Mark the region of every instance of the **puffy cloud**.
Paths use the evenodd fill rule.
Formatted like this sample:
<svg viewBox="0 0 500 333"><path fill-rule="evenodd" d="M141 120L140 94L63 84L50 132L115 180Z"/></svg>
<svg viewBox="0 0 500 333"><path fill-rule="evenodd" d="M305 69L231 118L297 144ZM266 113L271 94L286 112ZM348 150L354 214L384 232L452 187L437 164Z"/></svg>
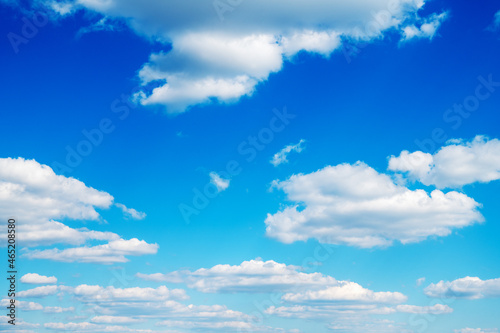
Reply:
<svg viewBox="0 0 500 333"><path fill-rule="evenodd" d="M22 236L22 242L27 248L58 243L76 245L80 245L90 241L108 241L108 243L91 247L87 246L61 250L55 249L27 251L24 255L29 258L51 259L61 261L97 262L106 263L127 261L125 255L139 255L156 253L158 245L151 244L135 239L125 240L115 233L89 230L85 228L74 229L54 219L89 220L102 220L97 210L109 208L115 199L109 194L87 186L82 182L76 179L55 174L49 166L41 164L34 160L28 160L21 158L0 158L0 214L7 216L16 216L18 233ZM121 205L125 213L139 217L143 214ZM22 282L39 280L43 278L30 275L23 277ZM2 237L3 243L8 238Z"/></svg>
<svg viewBox="0 0 500 333"><path fill-rule="evenodd" d="M38 273L27 273L21 277L20 281L24 283L31 284L53 284L57 283L57 278L54 276L49 277L37 274Z"/></svg>
<svg viewBox="0 0 500 333"><path fill-rule="evenodd" d="M302 139L296 144L292 144L285 147L273 156L273 157L270 162L272 164L276 167L277 166L284 163L288 163L288 159L287 158L289 154L289 153L294 151L298 153L302 152L304 148L303 145L306 141Z"/></svg>
<svg viewBox="0 0 500 333"><path fill-rule="evenodd" d="M152 254L156 254L159 247L157 244L150 244L144 241L135 238L128 240L120 239L111 241L106 244L89 247L88 246L73 248L69 248L62 250L56 249L40 250L36 250L25 252L23 256L30 259L47 259L56 261L69 262L101 263L108 264L118 262L128 262L127 256L138 256Z"/></svg>
<svg viewBox="0 0 500 333"><path fill-rule="evenodd" d="M214 185L215 185L218 191L221 192L225 190L229 187L230 183L230 180L228 179L224 179L219 175L215 172L210 172L209 177L210 175L210 182Z"/></svg>
<svg viewBox="0 0 500 333"><path fill-rule="evenodd" d="M426 19L424 21L419 27L413 24L405 26L402 30L404 36L403 41L407 41L416 38L424 38L432 40L441 25L449 16L447 12L443 12L440 14L433 14Z"/></svg>
<svg viewBox="0 0 500 333"><path fill-rule="evenodd" d="M387 175L379 173L364 163L359 162L353 165L347 164L328 166L313 173L294 175L285 181L273 181L273 187L283 190L287 195L289 200L297 203L274 214L268 214L266 221L266 235L286 243L314 238L323 243L343 244L366 248L391 245L396 240L404 244L421 241L431 236L446 236L455 228L461 228L484 220L478 210L479 204L464 194L453 191L445 193L436 189L429 194L423 190L412 190L397 184Z"/></svg>
<svg viewBox="0 0 500 333"><path fill-rule="evenodd" d="M100 216L96 209L101 208L107 208L113 203L113 197L109 194L87 186L82 182L73 178L57 175L49 166L40 164L34 160L28 160L21 158L0 158L0 213L5 216L16 216L20 223L17 227L23 236L23 246L48 245L61 242L71 244L81 244L89 239L106 240L117 238L116 234L93 231L89 231L85 229L73 229L53 219L66 218L78 220L98 220Z"/></svg>
<svg viewBox="0 0 500 333"><path fill-rule="evenodd" d="M397 157L392 156L389 161L389 170L408 173L409 177L419 181L425 185L434 185L439 188L456 188L461 186L478 182L486 183L491 181L500 179L500 141L497 139L489 139L483 136L476 136L472 141L452 140L433 155L419 151L411 153L404 151Z"/></svg>
<svg viewBox="0 0 500 333"><path fill-rule="evenodd" d="M441 281L436 284L431 284L423 290L428 297L440 298L459 298L472 299L493 298L500 297L500 278L487 280L482 280L477 277L465 277L450 282L448 281Z"/></svg>
<svg viewBox="0 0 500 333"><path fill-rule="evenodd" d="M128 208L124 205L119 203L117 203L114 205L121 209L125 216L132 219L137 220L142 220L146 218L146 213L137 211L137 210L132 208Z"/></svg>
<svg viewBox="0 0 500 333"><path fill-rule="evenodd" d="M208 269L202 268L193 272L187 271L178 271L167 274L160 274L158 273L150 275L138 273L137 276L142 279L156 281L164 281L176 283L186 283L189 287L200 291L209 293L222 292L226 293L239 292L260 293L278 291L285 291L293 288L322 287L326 285L336 285L338 281L331 277L318 273L305 273L298 271L298 267L278 263L274 261L251 260L242 262L240 265L217 265Z"/></svg>
<svg viewBox="0 0 500 333"><path fill-rule="evenodd" d="M283 63L302 51L318 54L327 57L342 45L342 39L370 41L382 38L387 31L396 31L406 39L417 37L433 38L446 14L433 14L425 18L419 18L418 13L424 4L425 0L355 0L347 2L335 2L322 0L302 1L277 0L272 2L261 0L246 2L240 5L208 1L199 3L193 0L173 0L168 2L153 0L134 2L127 0L112 0L104 1L83 0L67 2L54 8L62 17L81 8L98 13L104 18L125 23L139 35L164 44L164 51L152 54L149 61L140 70L139 76L145 86L152 82L157 86L151 91L145 88L135 96L145 105L163 105L170 114L180 113L194 105L216 101L224 103L234 102L243 96L251 95L259 83L267 79L270 74L281 70Z"/></svg>
<svg viewBox="0 0 500 333"><path fill-rule="evenodd" d="M313 291L308 291L301 293L291 293L283 295L283 300L296 303L311 302L327 302L325 301L334 302L338 301L349 302L382 303L401 303L407 300L406 296L398 292L374 292L364 288L357 283L344 281L337 286L333 286L325 289Z"/></svg>

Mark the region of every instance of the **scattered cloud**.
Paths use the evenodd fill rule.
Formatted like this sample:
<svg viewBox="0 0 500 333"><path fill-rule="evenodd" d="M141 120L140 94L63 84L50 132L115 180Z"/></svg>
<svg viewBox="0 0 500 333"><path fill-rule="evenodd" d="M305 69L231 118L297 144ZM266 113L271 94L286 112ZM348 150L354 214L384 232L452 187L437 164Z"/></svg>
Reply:
<svg viewBox="0 0 500 333"><path fill-rule="evenodd" d="M37 274L38 273L27 273L21 277L20 281L24 283L31 284L53 284L57 283L57 278L54 276L49 277Z"/></svg>
<svg viewBox="0 0 500 333"><path fill-rule="evenodd" d="M436 34L437 31L443 22L447 20L449 16L448 12L443 12L439 14L434 13L422 21L422 22L418 28L415 24L407 25L402 29L403 33L403 42L408 41L412 39L418 39L423 38L427 39L432 40Z"/></svg>
<svg viewBox="0 0 500 333"><path fill-rule="evenodd" d="M58 286L50 285L52 286L42 286L27 290L18 292L17 296L21 298L28 298L32 297L39 298L54 295L59 291Z"/></svg>
<svg viewBox="0 0 500 333"><path fill-rule="evenodd" d="M431 284L423 290L428 297L438 298L459 298L472 299L495 298L500 297L500 278L487 280L482 280L477 277L465 277L450 282L448 281L441 281L436 284Z"/></svg>
<svg viewBox="0 0 500 333"><path fill-rule="evenodd" d="M142 220L146 218L146 213L142 212L140 212L132 208L128 208L124 205L119 203L116 203L115 206L116 206L122 210L126 217L136 220Z"/></svg>
<svg viewBox="0 0 500 333"><path fill-rule="evenodd" d="M298 153L302 152L305 148L303 145L305 141L306 140L302 139L296 144L291 144L285 147L273 156L273 157L270 162L272 164L276 167L281 164L285 163L289 163L287 158L289 154L290 153L294 151Z"/></svg>
<svg viewBox="0 0 500 333"><path fill-rule="evenodd" d="M418 286L420 286L425 282L426 278L424 277L417 279L416 284Z"/></svg>
<svg viewBox="0 0 500 333"><path fill-rule="evenodd" d="M225 190L229 187L230 183L230 179L223 179L220 175L215 172L210 172L209 177L210 175L210 182L214 185L215 185L218 191L221 192Z"/></svg>
<svg viewBox="0 0 500 333"><path fill-rule="evenodd" d="M500 179L500 141L497 139L489 139L484 136L477 136L471 141L455 140L449 141L447 145L443 147L433 155L419 151L411 153L404 151L397 157L392 156L389 161L389 170L407 173L410 179L417 180L426 185L434 185L438 188L458 188L468 184L479 182L485 183Z"/></svg>
<svg viewBox="0 0 500 333"><path fill-rule="evenodd" d="M342 164L335 166L328 166L313 173L293 175L287 181L273 181L273 187L285 191L289 200L295 203L274 214L268 214L266 221L266 235L285 243L308 240L314 238L323 243L348 245L366 248L391 245L396 240L404 244L422 241L431 236L445 236L451 233L452 229L465 227L484 220L478 210L480 204L464 194L453 191L445 193L436 189L429 194L423 190L411 190L395 183L388 175L379 173L362 162L354 164Z"/></svg>

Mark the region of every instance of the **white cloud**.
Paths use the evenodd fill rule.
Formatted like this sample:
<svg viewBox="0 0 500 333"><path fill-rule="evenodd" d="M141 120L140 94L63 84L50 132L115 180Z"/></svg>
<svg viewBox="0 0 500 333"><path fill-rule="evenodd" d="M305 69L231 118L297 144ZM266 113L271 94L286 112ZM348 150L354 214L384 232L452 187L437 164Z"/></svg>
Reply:
<svg viewBox="0 0 500 333"><path fill-rule="evenodd" d="M22 310L29 311L34 311L43 310L43 306L41 304L34 302L29 302L16 300L16 307L17 307ZM10 305L10 299L2 299L0 302L0 306L3 308Z"/></svg>
<svg viewBox="0 0 500 333"><path fill-rule="evenodd" d="M424 277L417 279L416 284L418 286L420 286L425 282L426 278Z"/></svg>
<svg viewBox="0 0 500 333"><path fill-rule="evenodd" d="M272 164L276 167L277 166L284 163L288 163L288 159L287 158L289 154L289 153L294 151L298 153L302 152L304 148L303 145L305 142L305 140L301 139L298 143L294 145L292 144L285 147L273 156L273 157L270 162Z"/></svg>
<svg viewBox="0 0 500 333"><path fill-rule="evenodd" d="M403 172L407 172L409 177L419 181L425 185L434 185L439 188L456 188L477 182L487 183L491 181L500 179L500 141L497 139L489 139L483 136L476 136L472 141L468 142L460 140L453 140L447 145L443 147L433 155L419 151L412 153L404 151L397 157L392 156L389 161L389 170Z"/></svg>
<svg viewBox="0 0 500 333"><path fill-rule="evenodd" d="M299 303L315 301L325 302L328 301L332 302L339 301L373 303L401 303L407 300L406 296L398 292L374 292L365 288L354 282L343 281L337 286L332 286L322 290L308 291L301 293L294 293L285 294L282 299L289 302Z"/></svg>
<svg viewBox="0 0 500 333"><path fill-rule="evenodd" d="M432 40L441 25L449 16L447 12L443 12L440 14L433 14L424 20L424 21L418 28L415 24L408 25L403 28L403 41L407 41L416 38L424 38Z"/></svg>
<svg viewBox="0 0 500 333"><path fill-rule="evenodd" d="M42 286L24 291L17 292L17 296L21 298L26 298L33 297L37 298L40 297L44 297L54 295L56 294L58 290L58 286Z"/></svg>
<svg viewBox="0 0 500 333"><path fill-rule="evenodd" d="M161 286L157 288L142 288L138 287L128 288L116 288L112 286L103 287L98 285L87 285L83 284L73 288L68 286L64 290L74 295L82 301L101 302L131 301L140 302L149 301L154 302L172 300L186 300L188 297L183 289L169 289L165 286Z"/></svg>
<svg viewBox="0 0 500 333"><path fill-rule="evenodd" d="M128 208L124 205L119 203L117 203L114 205L121 209L124 214L129 218L131 218L135 220L142 220L146 218L146 213L137 211L137 210L132 208Z"/></svg>
<svg viewBox="0 0 500 333"><path fill-rule="evenodd" d="M138 256L152 254L156 254L159 247L157 244L150 244L144 241L135 238L128 240L120 239L111 241L106 244L89 247L88 246L73 248L69 248L62 250L56 249L26 251L23 256L30 259L47 259L56 261L69 262L101 263L106 264L117 262L128 262L127 256Z"/></svg>
<svg viewBox="0 0 500 333"><path fill-rule="evenodd" d="M426 306L404 305L400 305L396 306L396 310L399 312L405 313L420 314L436 314L434 315L443 314L448 314L454 312L452 311L454 310L447 305L437 304L436 304L432 306Z"/></svg>
<svg viewBox="0 0 500 333"><path fill-rule="evenodd" d="M263 0L248 1L241 5L225 4L227 10L217 10L216 1L198 2L179 0L164 1L150 0L135 3L125 0L110 0L104 1L82 0L68 3L53 9L64 16L80 8L99 13L103 18L126 23L139 35L163 43L165 51L152 54L149 61L141 70L139 76L144 84L154 81L157 86L150 92L145 89L136 95L143 105L164 105L168 113L180 113L192 106L216 101L224 103L233 102L244 96L251 95L259 83L266 80L270 74L281 70L283 63L301 51L313 53L326 57L340 47L342 38L369 41L382 38L387 31L396 31L405 38L409 38L408 27L415 26L414 36L432 38L444 17L434 14L422 19L417 16L426 1L420 0L354 0L347 2L335 2L322 0L296 1L277 0L272 2Z"/></svg>
<svg viewBox="0 0 500 333"><path fill-rule="evenodd" d="M56 306L56 307L47 306L42 310L47 313L59 313L70 312L74 312L75 310L75 308L73 307L69 307L65 308Z"/></svg>
<svg viewBox="0 0 500 333"><path fill-rule="evenodd" d="M454 333L497 333L499 332L498 329L489 329L475 328L477 329L469 328L464 328L462 329L456 329L455 328Z"/></svg>
<svg viewBox="0 0 500 333"><path fill-rule="evenodd" d="M297 267L278 263L274 261L251 260L242 262L240 265L217 265L208 269L202 268L193 272L187 271L178 271L167 274L155 274L149 275L138 273L137 276L142 279L156 281L165 281L175 283L185 283L191 288L204 292L210 293L221 292L225 293L240 292L259 293L289 290L293 288L320 287L327 285L336 285L338 281L333 278L319 273L307 273L299 272Z"/></svg>
<svg viewBox="0 0 500 333"><path fill-rule="evenodd" d="M367 248L378 246L388 246L397 240L404 244L421 241L431 236L446 236L455 228L461 228L484 220L478 210L479 204L464 194L453 191L445 193L436 189L429 194L423 190L410 190L404 186L396 185L388 175L381 174L363 163L359 162L353 165L347 164L328 166L313 173L294 175L285 181L274 181L273 186L284 191L287 195L289 200L296 203L274 214L268 214L266 221L266 235L286 243L314 238L323 243L343 244Z"/></svg>
<svg viewBox="0 0 500 333"><path fill-rule="evenodd" d="M96 316L91 319L92 323L105 324L128 324L141 322L141 320L123 316Z"/></svg>
<svg viewBox="0 0 500 333"><path fill-rule="evenodd" d="M224 179L219 175L215 172L210 172L209 177L210 175L210 180L213 185L215 185L218 191L221 192L225 190L229 187L230 183L230 180L228 179Z"/></svg>
<svg viewBox="0 0 500 333"><path fill-rule="evenodd" d="M112 232L95 231L84 228L73 229L55 219L85 220L103 220L97 210L109 208L115 199L109 194L87 186L82 182L71 177L56 175L49 166L41 164L34 160L28 160L21 158L0 158L0 214L4 216L16 216L17 222L16 230L22 235L23 246L28 248L43 245L61 244L82 245L89 241L106 241L110 243L91 247L87 246L62 250L56 249L28 251L23 254L30 258L54 259L60 261L100 262L105 263L127 261L125 255L139 255L156 253L158 246L134 239L128 240L121 239L119 235ZM127 214L134 214L139 218L142 214L133 209L129 209L122 205ZM4 233L1 242L7 239Z"/></svg>
<svg viewBox="0 0 500 333"><path fill-rule="evenodd" d="M87 322L82 322L76 323L72 322L62 323L45 323L44 326L45 328L58 331L69 331L77 333L80 332L100 332L105 333L109 332L124 333L153 333L157 332L168 333L177 333L173 332L159 331L147 329L135 329L122 326L113 325L109 326L95 324Z"/></svg>
<svg viewBox="0 0 500 333"><path fill-rule="evenodd" d="M500 278L487 280L482 280L477 277L465 277L450 282L448 281L441 281L436 284L431 284L423 290L428 297L440 298L460 298L471 299L494 298L500 297Z"/></svg>
<svg viewBox="0 0 500 333"><path fill-rule="evenodd" d="M54 276L49 277L37 274L38 273L27 273L21 277L20 281L24 283L31 284L53 284L57 283L57 278Z"/></svg>
<svg viewBox="0 0 500 333"><path fill-rule="evenodd" d="M489 30L494 31L498 30L500 27L500 11L499 11L495 13L493 22L492 23L489 27Z"/></svg>

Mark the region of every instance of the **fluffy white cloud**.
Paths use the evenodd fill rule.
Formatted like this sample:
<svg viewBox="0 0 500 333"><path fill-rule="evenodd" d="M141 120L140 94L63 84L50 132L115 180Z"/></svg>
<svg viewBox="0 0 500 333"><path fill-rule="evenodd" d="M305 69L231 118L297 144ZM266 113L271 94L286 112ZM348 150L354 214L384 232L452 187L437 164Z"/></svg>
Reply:
<svg viewBox="0 0 500 333"><path fill-rule="evenodd" d="M463 194L454 191L446 193L438 190L431 191L430 195L423 190L412 190L397 184L387 175L379 173L364 163L359 162L353 165L347 164L328 166L313 173L294 175L285 181L273 181L273 187L283 190L287 195L289 200L297 203L274 214L268 214L265 222L267 226L266 232L268 236L286 243L314 238L324 243L349 245L367 248L378 246L389 246L396 240L404 244L421 241L430 236L446 236L455 228L461 228L484 220L482 216L477 210L480 204Z"/></svg>
<svg viewBox="0 0 500 333"><path fill-rule="evenodd" d="M489 139L483 136L476 136L472 141L452 140L433 155L419 151L411 153L404 151L397 157L392 156L389 161L389 170L409 173L409 178L417 180L426 185L434 185L439 188L456 188L461 186L478 182L486 183L491 181L500 179L500 141L497 139Z"/></svg>
<svg viewBox="0 0 500 333"><path fill-rule="evenodd" d="M37 274L38 273L27 273L21 277L20 281L24 283L31 284L52 284L57 283L57 278L54 276L49 277Z"/></svg>
<svg viewBox="0 0 500 333"><path fill-rule="evenodd" d="M56 249L26 251L22 256L31 259L47 259L56 261L69 262L101 263L108 264L118 262L128 262L127 256L138 256L152 254L156 254L159 247L157 244L150 244L144 241L135 238L128 240L120 239L111 241L106 244L89 247L88 246L73 248L69 248L62 250Z"/></svg>
<svg viewBox="0 0 500 333"><path fill-rule="evenodd" d="M465 277L450 282L448 281L441 281L436 284L431 284L423 290L428 297L440 298L461 298L472 299L493 298L500 297L500 278L487 280L482 280L477 277Z"/></svg>
<svg viewBox="0 0 500 333"><path fill-rule="evenodd" d="M374 292L365 288L354 282L343 281L337 286L333 286L322 290L308 291L301 293L289 293L284 295L282 299L289 302L299 303L315 301L325 302L327 301L332 302L341 301L345 302L384 303L401 303L407 300L406 296L398 292Z"/></svg>
<svg viewBox="0 0 500 333"><path fill-rule="evenodd" d="M75 308L73 307L69 307L65 308L56 306L57 307L46 306L48 307L44 307L43 311L47 313L59 313L70 312L74 312L75 310Z"/></svg>
<svg viewBox="0 0 500 333"><path fill-rule="evenodd" d="M58 331L69 331L77 333L80 332L100 332L105 333L109 332L124 333L156 333L154 332L163 333L177 333L173 332L159 331L147 329L140 329L126 328L128 327L114 325L110 326L100 325L87 322L83 322L75 323L74 322L58 323L52 322L54 323L45 323L44 326L45 328Z"/></svg>
<svg viewBox="0 0 500 333"><path fill-rule="evenodd" d="M454 310L447 305L438 304L436 304L432 306L426 306L404 305L400 305L396 306L396 310L399 312L405 313L422 314L436 314L434 315L452 313L453 311Z"/></svg>
<svg viewBox="0 0 500 333"><path fill-rule="evenodd" d="M124 205L119 203L117 203L114 205L121 209L125 216L136 220L142 220L146 218L146 213L138 211L137 210L132 208L128 208Z"/></svg>
<svg viewBox="0 0 500 333"><path fill-rule="evenodd" d="M420 19L418 12L424 6L425 0L354 0L347 2L340 2L320 0L303 1L295 0L291 1L281 0L272 1L258 0L235 4L218 1L173 0L169 1L148 0L140 2L132 2L128 0L109 0L105 1L79 0L56 6L53 10L64 16L80 8L99 13L104 18L124 22L140 35L165 45L165 51L152 54L148 63L144 65L139 74L143 84L153 83L157 86L151 91L145 89L136 95L143 105L165 105L168 113L179 113L194 105L208 103L216 100L220 102L233 102L246 95L251 95L258 83L267 79L270 74L281 70L283 63L302 51L318 54L327 57L342 45L342 39L370 41L381 38L389 30L398 32L403 38L418 37L432 38L444 18L440 15L434 14Z"/></svg>
<svg viewBox="0 0 500 333"><path fill-rule="evenodd" d="M21 158L0 158L0 214L4 216L15 216L17 220L16 229L21 238L23 246L30 247L60 243L65 244L80 245L90 241L108 241L108 243L91 247L87 246L61 250L55 249L28 251L23 255L29 258L37 258L50 259L61 261L99 262L106 263L127 261L126 255L155 254L159 245L151 244L135 239L125 240L115 233L89 230L85 228L74 229L54 219L89 220L102 220L97 210L109 208L115 199L109 194L87 186L82 182L71 177L67 177L55 174L49 166L41 164L34 160L28 160ZM120 204L125 213L139 217L143 214ZM23 278L22 282L39 280L44 277L28 275ZM5 242L6 238L4 234L1 241Z"/></svg>
<svg viewBox="0 0 500 333"><path fill-rule="evenodd" d="M425 19L423 23L418 27L414 24L406 26L402 29L404 37L402 41L407 41L416 38L424 38L432 40L441 25L449 16L447 12L444 12L440 14L433 14L426 19Z"/></svg>
<svg viewBox="0 0 500 333"><path fill-rule="evenodd" d="M290 152L294 151L298 153L302 152L304 148L303 145L306 141L302 139L296 144L292 144L285 147L273 156L273 157L270 162L272 164L276 167L277 166L283 163L288 163L288 159L287 158Z"/></svg>
<svg viewBox="0 0 500 333"><path fill-rule="evenodd" d="M160 274L158 273L150 275L138 273L137 276L142 279L156 281L165 281L175 283L186 283L189 287L200 291L209 293L222 292L226 293L239 292L261 293L268 292L277 292L289 290L293 288L322 287L326 285L335 285L339 282L333 278L319 273L305 273L298 271L298 267L278 263L274 261L251 260L242 262L240 265L217 265L208 269L202 268L193 272L187 271L178 271L167 274Z"/></svg>
<svg viewBox="0 0 500 333"><path fill-rule="evenodd" d="M225 190L229 187L230 183L230 180L228 179L223 179L220 175L215 172L210 172L209 177L210 175L210 182L214 185L215 185L218 191L221 192Z"/></svg>

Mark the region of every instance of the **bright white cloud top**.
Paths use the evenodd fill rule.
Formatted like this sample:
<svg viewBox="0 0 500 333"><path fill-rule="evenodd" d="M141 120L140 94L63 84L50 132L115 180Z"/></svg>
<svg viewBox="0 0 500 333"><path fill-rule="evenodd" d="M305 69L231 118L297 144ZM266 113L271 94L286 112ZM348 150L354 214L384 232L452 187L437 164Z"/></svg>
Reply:
<svg viewBox="0 0 500 333"><path fill-rule="evenodd" d="M404 151L397 157L392 156L389 162L389 170L408 173L409 178L419 181L425 185L434 185L439 188L455 188L470 184L477 182L485 183L500 179L500 141L497 139L489 139L483 136L477 136L471 141L453 140L447 145L440 149L433 155L419 151L411 153Z"/></svg>
<svg viewBox="0 0 500 333"><path fill-rule="evenodd" d="M395 240L405 244L422 241L431 236L446 236L455 228L461 228L484 220L478 211L479 203L464 194L453 191L447 193L437 190L432 191L430 195L423 190L412 190L397 184L387 175L379 173L364 163L359 162L353 165L349 164L329 166L312 173L294 175L285 181L273 181L273 187L284 191L290 201L296 203L274 214L269 214L265 221L267 226L266 233L269 237L275 238L284 243L291 243L297 241L305 241L312 238L324 243L348 245L367 248L379 246L390 246Z"/></svg>
<svg viewBox="0 0 500 333"><path fill-rule="evenodd" d="M215 172L210 172L209 177L210 175L210 182L217 188L218 192L221 192L225 190L229 187L230 183L230 179L225 179Z"/></svg>
<svg viewBox="0 0 500 333"><path fill-rule="evenodd" d="M426 17L420 17L419 12L427 1L421 0L358 0L346 2L315 0L306 2L297 0L291 1L280 0L271 2L262 0L240 2L231 4L219 1L174 0L165 2L150 0L135 3L125 0L95 1L85 0L76 2L68 1L64 5L58 4L52 7L61 17L82 8L103 15L98 24L101 30L112 25L114 20L123 21L140 35L165 45L165 51L154 53L140 71L139 76L143 84L154 83L158 86L150 92L143 90L136 95L143 105L163 105L170 114L183 112L193 105L209 103L214 100L225 103L236 101L243 96L251 96L257 85L268 78L270 74L281 70L283 63L302 51L313 53L326 57L341 47L343 39L367 42L383 38L386 32L395 31L401 35L401 39L424 38L432 39L441 24L447 18L447 13L434 13Z"/></svg>

